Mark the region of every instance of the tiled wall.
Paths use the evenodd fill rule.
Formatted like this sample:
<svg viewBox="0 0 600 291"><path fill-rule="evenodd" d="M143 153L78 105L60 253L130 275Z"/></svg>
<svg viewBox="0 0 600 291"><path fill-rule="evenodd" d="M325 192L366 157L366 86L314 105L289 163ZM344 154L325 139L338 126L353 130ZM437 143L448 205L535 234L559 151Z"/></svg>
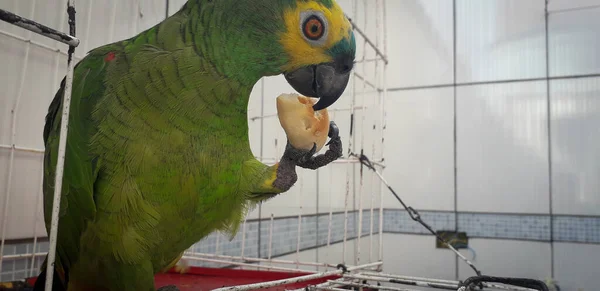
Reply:
<svg viewBox="0 0 600 291"><path fill-rule="evenodd" d="M386 3L395 16L388 18L389 42L390 56L388 84L392 88L386 103L389 107L385 142L387 167L384 175L405 202L418 209L436 229L467 231L471 250L460 250L487 274L556 279L562 290L598 290L592 274L600 268L598 257L600 250L600 153L599 149L600 95L600 39L598 35L600 8L598 1L580 0L489 0L399 0ZM395 261L390 262L396 272L424 276L435 274L452 279L463 279L473 274L466 265L451 258L441 261L432 236L417 236L424 231L413 225L406 213L388 209L401 207L391 195L384 195L385 230L397 233L386 235L385 244L404 245L421 254L421 260L413 261L409 255L410 269ZM590 252L589 258L582 255L584 251Z"/></svg>
<svg viewBox="0 0 600 291"><path fill-rule="evenodd" d="M298 251L304 251L332 244L337 244L344 241L345 218L347 218L347 228L346 241L351 241L357 238L358 211L349 211L347 217L344 212L336 212L331 214L331 228L329 228L330 220L329 213L301 217L300 229L298 224L298 217L278 217L271 220L264 219L260 221L260 248L259 244L259 220L248 220L245 226L241 226L239 231L233 239L229 240L228 236L216 233L210 235L190 248L191 252L223 255L267 258L269 254L273 257L278 257ZM29 275L31 256L23 258L3 261L0 280L6 280L21 279ZM373 210L373 228L371 228L371 211L363 211L362 230L362 237L368 237L371 233L376 236L379 232L379 211ZM4 255L22 255L31 254L33 249L33 242L25 242L21 243L9 243L4 250ZM191 265L213 267L223 267L227 264L198 261L190 261ZM49 243L45 240L36 244L37 253L47 252ZM43 261L43 257L39 257L35 260L33 275L37 275L39 266ZM298 234L300 230L300 239L298 242ZM272 227L272 237L269 235Z"/></svg>
<svg viewBox="0 0 600 291"><path fill-rule="evenodd" d="M595 0L549 0L547 8L544 0L387 0L389 65L386 84L391 90L386 101L385 176L405 202L420 210L423 219L436 229L466 231L470 238L470 250L461 250L488 274L557 279L563 290L595 290L593 270L599 269L600 237L600 157L598 147L600 112L600 59L597 29L600 25L600 11ZM331 242L339 242L343 237L344 216L340 211L379 204L379 182L367 171L361 191L359 167L335 164L318 171L300 171L300 180L294 189L269 201L250 213L246 231L244 255L267 257L269 220L273 214L275 228L271 256L282 256L296 251L298 225L297 215L302 214L300 248L306 256L317 260L333 249L315 248L326 243L329 210L333 211ZM0 34L1 62L14 73L0 78L6 85L0 103L0 142L4 144L10 141L10 109L19 91L22 96L17 127L19 146L41 148L39 136L46 108L64 70L65 55L55 53L54 48L66 48L33 35L32 39L51 48L31 45L29 64L24 63L24 42ZM452 279L473 275L446 250L435 249L435 239L409 217L391 195L384 190L384 267L386 272ZM133 34L164 18L166 11L164 0L142 1L111 1L77 1L79 27L82 43L78 56L95 46ZM279 93L293 91L280 76L260 80L253 90L249 107L251 147L256 156L274 159L281 155L285 137L275 117L275 98ZM35 207L39 188L34 179L39 176L40 156L32 153L18 153L15 165L11 195L7 231L9 238L29 237L34 233L45 236L42 219L22 210ZM0 3L1 7L63 30L66 22L45 12L67 1L13 0ZM194 246L194 251L211 253L217 251L222 254L239 255L242 251L241 231L232 241L213 235ZM340 127L343 143L349 145L351 116L347 109L353 104L348 90L335 106L331 116ZM356 111L354 136L364 135L368 143L378 135L371 127L379 117L378 112ZM29 276L30 258L3 262L1 280ZM362 11L374 12L358 0L356 20L372 36L376 25L373 17L364 17ZM10 244L4 250L6 255L31 252L32 244ZM348 240L356 236L356 213L350 211ZM30 35L0 22L0 30L26 38ZM339 3L352 17L355 1L343 0ZM184 1L170 0L168 13L173 14ZM380 147L373 149L365 147L375 160L382 157ZM368 233L370 222L368 213L363 218L363 234ZM356 104L367 104L377 99L358 96ZM0 164L7 164L8 151L0 149ZM0 185L5 185L6 169L0 166ZM27 85L36 81L36 86L17 86L22 75ZM362 148L357 138L351 150L358 153ZM39 242L38 252L47 251L47 243ZM113 22L105 16L119 13ZM358 38L359 53L362 57L362 41ZM375 219L373 231L377 233L379 222ZM550 13L547 23L544 15L546 8Z"/></svg>
<svg viewBox="0 0 600 291"><path fill-rule="evenodd" d="M212 234L190 248L191 252L236 256L242 255L242 244L244 256L267 258L270 252L271 257L279 257L296 252L297 248L302 252L332 244L338 244L344 240L344 227L345 213L337 212L331 215L331 228L329 228L330 218L327 213L302 217L300 227L300 241L298 241L298 217L277 217L272 220L264 219L260 221L260 249L259 245L259 220L249 220L246 224L230 242L228 237L219 234ZM536 242L550 242L550 216L540 215L532 215L480 213L458 213L458 230L466 232L470 239L514 240ZM565 243L600 244L600 217L553 216L554 222L554 241ZM398 209L384 209L383 230L387 234L419 235L430 235L425 228L410 218L406 211ZM420 211L421 219L437 230L455 230L455 213L447 211ZM14 260L4 260L2 280L29 276L31 257ZM379 213L376 209L373 213L373 228L371 229L371 212L363 211L362 236L367 237L371 232L377 236L379 228ZM33 248L33 243L8 244L5 248L4 255L30 254ZM357 238L358 212L352 211L348 213L347 236L345 240L350 241ZM193 266L223 267L224 264L208 262L192 261ZM37 252L46 252L49 244L45 241L37 243ZM43 258L38 258L34 267L36 271ZM270 249L269 251L269 235L273 226ZM392 243L387 248L396 249ZM392 263L387 260L384 264ZM434 246L433 240L430 247Z"/></svg>

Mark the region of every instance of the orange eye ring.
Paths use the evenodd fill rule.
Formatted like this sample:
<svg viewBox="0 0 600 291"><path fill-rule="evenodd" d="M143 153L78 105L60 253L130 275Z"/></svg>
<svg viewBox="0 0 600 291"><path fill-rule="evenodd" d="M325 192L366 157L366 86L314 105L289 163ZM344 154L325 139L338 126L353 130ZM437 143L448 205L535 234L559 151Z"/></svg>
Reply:
<svg viewBox="0 0 600 291"><path fill-rule="evenodd" d="M305 20L303 24L303 32L306 37L311 40L317 40L319 39L324 35L325 29L323 21L318 17L314 15L312 15Z"/></svg>

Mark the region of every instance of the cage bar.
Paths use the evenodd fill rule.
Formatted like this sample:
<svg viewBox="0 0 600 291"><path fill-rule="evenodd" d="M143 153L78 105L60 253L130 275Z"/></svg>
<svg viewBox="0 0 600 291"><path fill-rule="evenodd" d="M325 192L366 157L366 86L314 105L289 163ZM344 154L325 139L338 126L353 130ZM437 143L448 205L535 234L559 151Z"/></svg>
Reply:
<svg viewBox="0 0 600 291"><path fill-rule="evenodd" d="M75 37L56 30L44 25L31 20L27 19L8 11L0 9L0 20L7 22L30 31L60 42L68 45L73 47L77 47L81 41ZM34 3L31 7L35 7Z"/></svg>
<svg viewBox="0 0 600 291"><path fill-rule="evenodd" d="M318 279L341 274L344 273L344 270L341 269L337 270L318 273L302 276L291 278L258 283L227 287L215 289L212 291L234 291L253 290L258 289L278 286L308 281L315 279ZM381 262L375 262L373 263L365 264L360 266L356 266L347 268L347 271L353 271L367 268L377 266L381 264Z"/></svg>
<svg viewBox="0 0 600 291"><path fill-rule="evenodd" d="M19 78L19 89L14 103L11 110L11 121L10 150L8 169L8 178L5 189L5 196L3 202L3 211L2 229L0 247L0 254L4 253L6 230L6 226L8 219L8 209L12 192L12 187L13 173L15 154L15 147L17 132L16 133L17 123L17 116L19 109L20 102L22 97L25 84L25 78L27 74L27 69L29 62L31 44L26 42L25 49L25 54L23 68ZM20 17L4 10L0 10L0 19L10 23L24 28L29 30L28 34L30 38L34 30L21 26L32 21ZM33 15L35 11L35 2L31 7L30 15ZM0 274L3 268L2 258L0 255Z"/></svg>
<svg viewBox="0 0 600 291"><path fill-rule="evenodd" d="M268 252L267 258L262 257L252 258L248 256L248 242L246 238L247 226L247 220L245 220L242 228L241 251L238 256L228 256L222 251L223 241L218 234L216 238L216 249L215 254L209 254L198 252L193 247L185 253L182 259L195 261L271 270L294 271L298 272L299 266L311 266L319 268L325 268L325 272L315 272L315 278L323 278L330 274L341 274L341 270L327 271L338 266L330 263L306 262L299 260L299 255L302 250L300 237L302 232L302 219L305 215L300 201L300 212L298 216L298 238L295 251L296 255L296 260L281 260L273 258L273 245L274 217L272 213L270 220ZM49 235L50 243L50 249L48 253L36 251L40 239L34 235L33 245L34 249L23 255L2 256L0 260L4 259L12 261L25 258L30 259L31 265L29 272L32 276L36 260L48 254L48 264L53 264L55 258L57 217L56 210L60 208L60 191L62 179L64 172L64 155L68 124L70 97L72 81L73 60L79 60L66 52L32 40L0 31L0 34L25 42L28 46L32 45L57 53L55 57L58 65L61 55L69 56L66 79L65 94L63 98L65 106L62 117L59 152L54 199L52 227ZM360 190L353 186L353 191L360 195L359 210L357 217L355 205L351 200L350 183L354 183L354 178L350 174L351 170L354 177L355 164L361 162L355 157L350 156L337 160L333 163L346 165L346 188L344 208L343 258L341 263L345 263L349 244L353 240L356 247L355 267L348 267L357 269L381 268L382 260L373 263L374 215L374 203L375 193L370 192L371 202L370 208L371 224L368 235L371 242L369 246L369 264L361 265L360 250L360 243L363 232L362 222L366 214L362 213L368 202L362 201L365 188L361 177ZM365 106L365 98L373 96L379 96L384 89L380 88L377 70L375 70L375 80L367 75L367 68L363 67L362 73L353 71L353 84L351 92L352 108L330 109L331 113L342 111L350 112L353 116L357 111L362 110L362 124L353 123L353 132L360 125L364 131L365 125L365 115L381 109L377 106ZM380 61L387 65L387 57L381 54L378 40L373 41L350 19L354 31L363 37L364 47L363 58L356 62L364 64L375 62L377 68ZM18 146L14 144L0 145L0 149L6 149L15 152L27 152L42 154L45 150ZM360 137L353 134L348 144L349 153L358 147L367 147L364 136ZM332 242L333 212L333 204L330 202L327 239L327 246L331 246ZM110 33L109 38L112 42L116 16L117 3L113 3L110 18ZM277 117L277 114L265 115L263 102L260 115L249 120L260 119L262 124L265 118ZM261 152L259 160L266 162L277 162L279 158L279 151L274 158L264 158L261 139ZM49 268L46 283L46 291L52 283L52 268ZM87 36L92 24L89 17L84 23L84 30ZM360 221L352 229L349 222L351 218ZM295 268L276 267L272 264L295 265ZM369 58L370 53L366 49L373 49L375 53L375 58ZM382 160L376 160L377 167L385 168ZM362 106L357 106L357 98L362 95ZM72 7L72 1L64 0L68 7ZM75 38L75 34L71 33L73 38L79 47L79 39ZM83 42L80 49L86 50L87 43ZM310 280L303 276L298 283ZM358 228L358 233L354 236L349 235ZM93 12L92 5L88 5L88 12ZM356 90L356 86L360 86L362 81L362 90ZM276 152L280 150L275 139ZM372 143L372 151L375 152L375 143ZM304 190L301 182L300 193ZM380 204L380 216L383 210ZM365 27L367 19L365 10ZM264 96L264 79L262 91ZM358 13L355 5L354 13ZM330 166L330 174L334 173ZM361 137L360 143L355 142ZM264 128L261 126L261 136ZM380 244L382 232L380 229ZM266 284L278 284L272 282Z"/></svg>

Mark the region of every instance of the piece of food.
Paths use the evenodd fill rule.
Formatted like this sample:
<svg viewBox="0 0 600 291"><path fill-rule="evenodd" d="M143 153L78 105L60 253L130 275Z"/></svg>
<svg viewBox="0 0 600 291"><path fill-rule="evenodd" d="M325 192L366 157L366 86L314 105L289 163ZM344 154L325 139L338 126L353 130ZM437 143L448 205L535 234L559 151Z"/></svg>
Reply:
<svg viewBox="0 0 600 291"><path fill-rule="evenodd" d="M277 110L280 123L286 133L289 141L292 146L298 149L311 150L315 142L317 146L316 152L321 150L328 138L329 126L329 117L327 109L315 111L312 106L319 100L315 98L306 97L296 94L281 94L277 99Z"/></svg>

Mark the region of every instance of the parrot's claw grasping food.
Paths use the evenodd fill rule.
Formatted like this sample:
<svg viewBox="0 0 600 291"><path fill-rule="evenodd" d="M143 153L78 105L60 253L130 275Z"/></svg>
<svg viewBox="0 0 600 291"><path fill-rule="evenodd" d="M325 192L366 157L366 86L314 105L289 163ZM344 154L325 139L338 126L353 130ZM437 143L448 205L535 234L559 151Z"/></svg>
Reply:
<svg viewBox="0 0 600 291"><path fill-rule="evenodd" d="M157 289L157 291L181 291L174 285L166 285L168 286L164 286Z"/></svg>
<svg viewBox="0 0 600 291"><path fill-rule="evenodd" d="M311 150L298 149L292 146L288 140L286 147L283 157L283 159L287 159L291 161L296 165L304 163L310 159L315 154L317 146L315 142Z"/></svg>
<svg viewBox="0 0 600 291"><path fill-rule="evenodd" d="M339 130L337 126L334 121L330 122L329 134L330 140L327 144L329 148L324 154L312 157L312 153L307 159L303 159L296 164L302 168L313 169L317 169L321 167L325 166L341 157L343 154L343 148L341 140L339 136Z"/></svg>

